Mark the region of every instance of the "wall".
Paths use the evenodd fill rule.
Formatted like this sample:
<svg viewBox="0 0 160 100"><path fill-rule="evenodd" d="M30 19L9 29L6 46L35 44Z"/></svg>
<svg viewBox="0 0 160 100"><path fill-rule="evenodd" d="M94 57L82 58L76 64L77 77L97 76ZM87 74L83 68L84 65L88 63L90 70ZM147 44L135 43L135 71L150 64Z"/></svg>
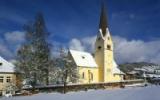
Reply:
<svg viewBox="0 0 160 100"><path fill-rule="evenodd" d="M0 95L4 95L6 93L5 89L6 91L6 86L11 84L12 83L16 85L16 75L12 73L0 73L0 77L1 76L5 77L3 79L3 83L0 82ZM7 77L11 77L11 82L7 82Z"/></svg>
<svg viewBox="0 0 160 100"><path fill-rule="evenodd" d="M97 83L98 81L98 75L99 77L98 72L98 67L94 68L86 67L78 67L79 74L80 78L79 81L81 83ZM84 72L84 76L83 78L83 74ZM92 72L93 76L91 75ZM93 80L92 78L93 77Z"/></svg>

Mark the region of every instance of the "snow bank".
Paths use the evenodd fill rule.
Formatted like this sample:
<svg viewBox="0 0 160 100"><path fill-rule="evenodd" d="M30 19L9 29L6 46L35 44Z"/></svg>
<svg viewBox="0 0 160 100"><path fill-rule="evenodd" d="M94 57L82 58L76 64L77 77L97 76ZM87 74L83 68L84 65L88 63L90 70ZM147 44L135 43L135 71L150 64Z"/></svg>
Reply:
<svg viewBox="0 0 160 100"><path fill-rule="evenodd" d="M86 91L75 92L71 92L66 94L54 93L41 93L31 96L16 97L8 98L3 98L0 100L160 100L160 94L159 96L160 91L160 87L158 86L149 86L147 87L128 88L123 89L103 90L93 90L85 92Z"/></svg>

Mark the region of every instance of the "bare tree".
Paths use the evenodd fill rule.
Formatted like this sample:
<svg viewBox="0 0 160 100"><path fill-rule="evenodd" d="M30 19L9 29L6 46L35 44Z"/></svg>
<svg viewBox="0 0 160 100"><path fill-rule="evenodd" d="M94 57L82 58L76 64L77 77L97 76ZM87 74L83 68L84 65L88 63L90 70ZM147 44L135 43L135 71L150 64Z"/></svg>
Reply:
<svg viewBox="0 0 160 100"><path fill-rule="evenodd" d="M77 70L77 66L76 68L75 64L72 59L70 59L69 55L68 57L68 52L64 52L66 51L62 48L61 48L60 52L60 56L59 60L61 60L57 63L60 63L56 65L61 68L61 71L59 72L61 75L61 79L64 86L64 93L66 93L66 89L67 83L71 83L69 82L74 83L76 83L78 80L79 76Z"/></svg>

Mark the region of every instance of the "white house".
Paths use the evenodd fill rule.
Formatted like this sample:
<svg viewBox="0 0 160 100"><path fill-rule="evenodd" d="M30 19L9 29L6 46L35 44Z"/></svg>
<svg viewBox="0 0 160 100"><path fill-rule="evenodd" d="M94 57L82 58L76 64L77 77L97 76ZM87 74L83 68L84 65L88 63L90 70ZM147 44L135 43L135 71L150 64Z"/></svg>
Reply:
<svg viewBox="0 0 160 100"><path fill-rule="evenodd" d="M9 93L7 94L11 93L14 94L15 90L13 90L13 86L16 86L16 74L14 69L15 67L13 64L5 60L4 58L0 57L0 94L1 96L6 94Z"/></svg>

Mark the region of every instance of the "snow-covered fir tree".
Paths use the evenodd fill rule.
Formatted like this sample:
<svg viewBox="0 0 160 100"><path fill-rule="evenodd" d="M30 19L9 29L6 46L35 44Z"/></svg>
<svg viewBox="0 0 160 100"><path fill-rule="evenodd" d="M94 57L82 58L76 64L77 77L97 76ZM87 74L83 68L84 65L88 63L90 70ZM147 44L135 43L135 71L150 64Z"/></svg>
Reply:
<svg viewBox="0 0 160 100"><path fill-rule="evenodd" d="M22 74L24 79L28 79L32 80L32 85L35 85L39 83L39 84L43 84L48 85L49 83L49 71L50 67L53 67L51 58L50 53L50 46L47 40L49 34L46 29L45 22L42 14L40 12L36 17L34 22L29 24L25 25L24 30L25 28L26 33L25 37L26 41L21 47L18 51L17 54L17 66L20 71Z"/></svg>

